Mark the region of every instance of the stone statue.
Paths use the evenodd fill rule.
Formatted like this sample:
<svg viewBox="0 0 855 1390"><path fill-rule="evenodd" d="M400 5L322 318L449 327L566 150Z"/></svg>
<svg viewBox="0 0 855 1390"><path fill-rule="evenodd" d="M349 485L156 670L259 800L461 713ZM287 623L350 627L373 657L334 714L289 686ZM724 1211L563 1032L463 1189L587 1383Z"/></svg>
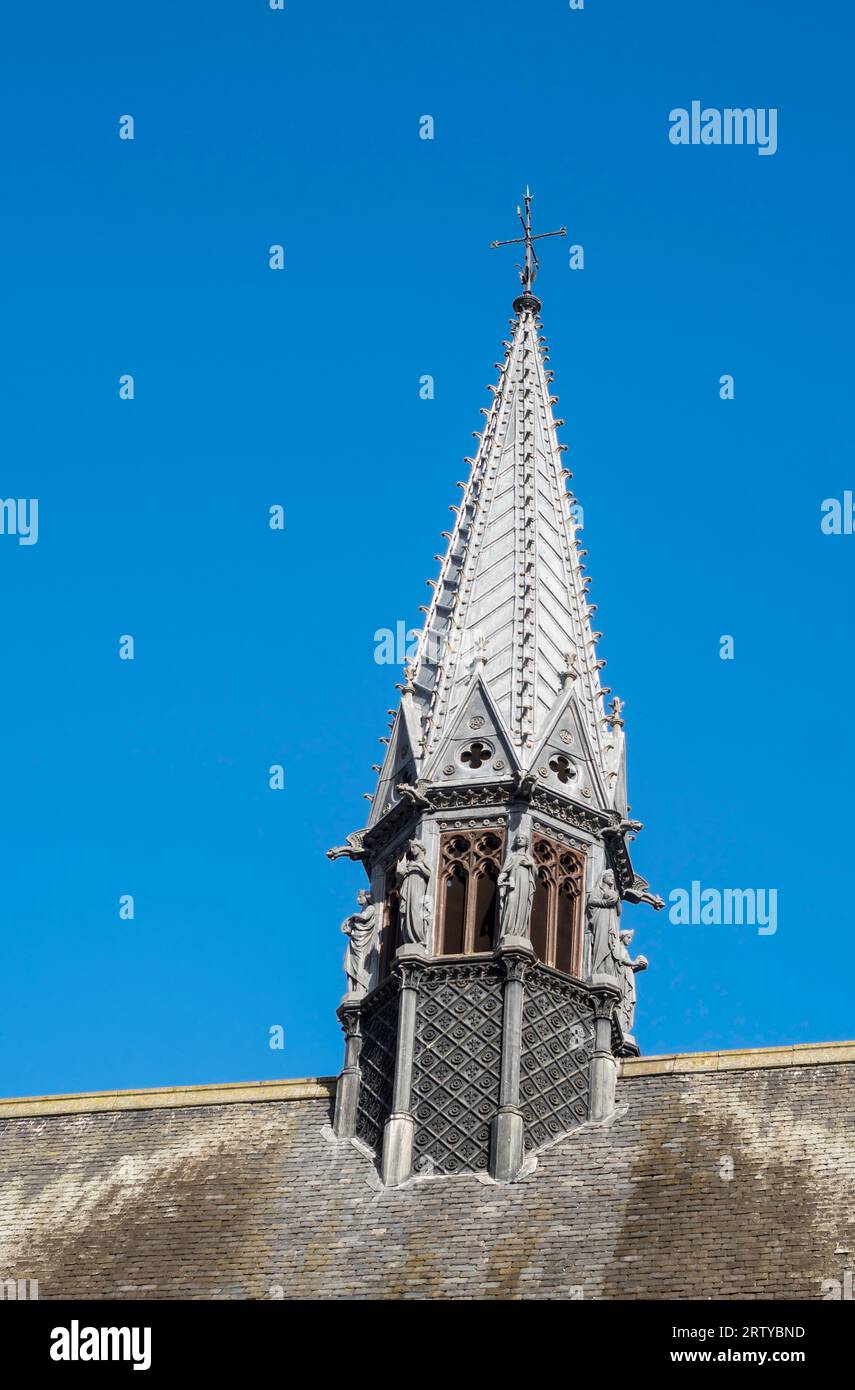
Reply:
<svg viewBox="0 0 855 1390"><path fill-rule="evenodd" d="M347 978L347 993L351 995L364 993L368 986L368 975L366 962L374 943L377 920L377 907L368 890L358 890L356 897L361 910L350 916L342 923L341 930L349 939L344 961L344 967Z"/></svg>
<svg viewBox="0 0 855 1390"><path fill-rule="evenodd" d="M646 969L649 965L646 957L640 955L633 961L629 953L629 944L635 934L632 930L620 931L620 948L617 962L619 970L619 980L622 990L622 996L618 1012L624 1036L631 1035L633 1026L637 995L635 974Z"/></svg>
<svg viewBox="0 0 855 1390"><path fill-rule="evenodd" d="M530 854L528 837L519 832L514 838L512 848L506 858L497 881L499 897L499 937L501 941L509 937L529 938L530 920L536 881L536 865Z"/></svg>
<svg viewBox="0 0 855 1390"><path fill-rule="evenodd" d="M619 897L612 870L606 870L601 875L597 887L589 894L587 904L587 916L592 937L591 976L602 975L616 977L618 972L618 960L620 948L618 929L618 921L620 909Z"/></svg>
<svg viewBox="0 0 855 1390"><path fill-rule="evenodd" d="M409 945L426 945L430 922L431 904L430 892L431 871L426 859L426 849L422 843L414 839L407 845L404 857L397 864L397 876L400 898L400 934L402 943Z"/></svg>

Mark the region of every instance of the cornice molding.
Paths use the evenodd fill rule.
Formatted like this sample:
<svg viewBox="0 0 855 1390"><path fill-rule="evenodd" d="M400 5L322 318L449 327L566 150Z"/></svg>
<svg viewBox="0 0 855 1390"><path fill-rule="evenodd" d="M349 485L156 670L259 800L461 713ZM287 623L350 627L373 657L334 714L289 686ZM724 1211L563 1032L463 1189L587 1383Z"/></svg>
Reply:
<svg viewBox="0 0 855 1390"><path fill-rule="evenodd" d="M812 1044L798 1044L767 1048L744 1049L630 1058L621 1060L619 1075L626 1080L654 1075L662 1075L768 1069L773 1068L841 1064L855 1064L855 1040Z"/></svg>
<svg viewBox="0 0 855 1390"><path fill-rule="evenodd" d="M0 1120L35 1116L66 1115L105 1112L184 1108L210 1105L331 1099L335 1096L336 1079L331 1077L268 1081L227 1083L30 1097L0 1098Z"/></svg>
<svg viewBox="0 0 855 1390"><path fill-rule="evenodd" d="M334 1099L337 1078L323 1077L272 1081L228 1083L45 1096L0 1098L0 1120L55 1115L185 1108L214 1105ZM855 1065L855 1039L835 1042L788 1045L777 1047L626 1058L619 1061L619 1075L625 1082L647 1076L739 1071L823 1065Z"/></svg>

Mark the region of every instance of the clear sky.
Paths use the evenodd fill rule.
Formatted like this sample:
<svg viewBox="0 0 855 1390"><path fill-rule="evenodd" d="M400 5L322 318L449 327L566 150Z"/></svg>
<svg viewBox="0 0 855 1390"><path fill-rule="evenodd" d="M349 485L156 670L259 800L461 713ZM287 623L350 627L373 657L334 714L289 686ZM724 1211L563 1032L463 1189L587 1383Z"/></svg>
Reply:
<svg viewBox="0 0 855 1390"><path fill-rule="evenodd" d="M850 839L855 536L822 534L821 503L852 488L852 6L775 0L639 1L493 0L488 3L313 0L148 0L75 6L48 0L6 14L0 88L3 172L0 498L39 498L38 543L0 534L2 625L0 1092L5 1095L334 1073L340 1066L341 932L363 871L323 853L361 825L399 669L374 662L376 629L415 624L494 370L516 286L512 252L488 250L490 240L515 235L515 206L527 180L541 228L567 224L586 268L570 271L566 243L546 244L538 287L575 478L609 683L626 701L632 812L645 822L633 859L657 892L701 886L777 890L777 929L676 924L644 907L626 912L651 969L639 979L638 1041L647 1054L852 1037ZM668 112L692 104L778 110L778 150L670 144ZM285 270L268 268L271 244L285 246ZM285 790L268 789L271 764L284 766ZM118 659L121 635L135 637L135 660ZM135 399L119 400L119 377L134 375ZM120 895L133 894L135 919L119 920ZM134 141L119 140L120 116L134 116ZM435 377L435 400L419 399L421 375ZM285 507L284 530L268 529L272 504ZM434 140L419 139L421 116L434 117ZM722 635L734 637L734 660L719 658ZM724 373L734 376L734 400L718 395Z"/></svg>

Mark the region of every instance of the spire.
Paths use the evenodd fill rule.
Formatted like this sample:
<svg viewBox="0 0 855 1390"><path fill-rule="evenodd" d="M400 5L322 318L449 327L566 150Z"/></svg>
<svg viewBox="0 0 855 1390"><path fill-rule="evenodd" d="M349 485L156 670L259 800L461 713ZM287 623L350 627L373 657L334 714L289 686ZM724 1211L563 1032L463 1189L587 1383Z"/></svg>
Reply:
<svg viewBox="0 0 855 1390"><path fill-rule="evenodd" d="M530 193L527 188L520 216L524 236L492 245L524 245L526 258L519 270L524 293L514 301L515 315L489 408L466 481L457 484L462 490L437 579L427 581L434 590L408 684L412 689L406 723L417 747L412 749L420 777L434 780L430 769L445 741L450 737L477 681L486 689L513 750L513 759L523 774L532 769L557 717L571 709L582 730L575 751L590 763L587 795L604 809L614 806L617 741L607 733L598 655L585 574L572 511L573 502L557 430L547 352L539 318L540 302L530 291L538 265L534 241L567 231L532 233ZM382 796L375 797L374 821L387 805L388 767Z"/></svg>
<svg viewBox="0 0 855 1390"><path fill-rule="evenodd" d="M413 1173L489 1172L497 1181L515 1181L529 1153L589 1119L600 1124L614 1112L616 1056L634 1055L635 972L643 959L632 960L618 926L622 899L663 906L632 867L627 843L642 827L627 815L623 702L604 708L598 640L562 452L534 285L537 240L565 232L533 233L530 192L526 189L521 237L505 244L523 245L522 286L491 401L454 513L416 654L405 670L367 825L328 854L362 860L371 885L346 923L348 991L338 1009L347 1040L334 1124L338 1136L358 1136L378 1157L386 1185L405 1183Z"/></svg>

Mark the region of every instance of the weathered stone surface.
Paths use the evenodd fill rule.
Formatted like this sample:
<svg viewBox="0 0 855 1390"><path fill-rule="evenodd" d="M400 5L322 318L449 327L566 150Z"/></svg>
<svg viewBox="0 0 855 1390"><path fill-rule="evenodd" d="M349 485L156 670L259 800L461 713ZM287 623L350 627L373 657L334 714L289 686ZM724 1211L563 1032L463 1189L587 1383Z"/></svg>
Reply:
<svg viewBox="0 0 855 1390"><path fill-rule="evenodd" d="M853 1266L855 1239L851 1195L855 1185L855 1063L755 1067L741 1069L659 1068L639 1075L629 1063L618 1085L616 1119L602 1128L584 1125L539 1154L535 1172L506 1187L471 1175L415 1179L400 1189L381 1189L370 1161L352 1142L330 1136L331 1100L323 1097L13 1117L0 1120L0 1278L38 1278L41 1298L315 1298L568 1298L730 1299L735 1298L819 1299L822 1282Z"/></svg>

